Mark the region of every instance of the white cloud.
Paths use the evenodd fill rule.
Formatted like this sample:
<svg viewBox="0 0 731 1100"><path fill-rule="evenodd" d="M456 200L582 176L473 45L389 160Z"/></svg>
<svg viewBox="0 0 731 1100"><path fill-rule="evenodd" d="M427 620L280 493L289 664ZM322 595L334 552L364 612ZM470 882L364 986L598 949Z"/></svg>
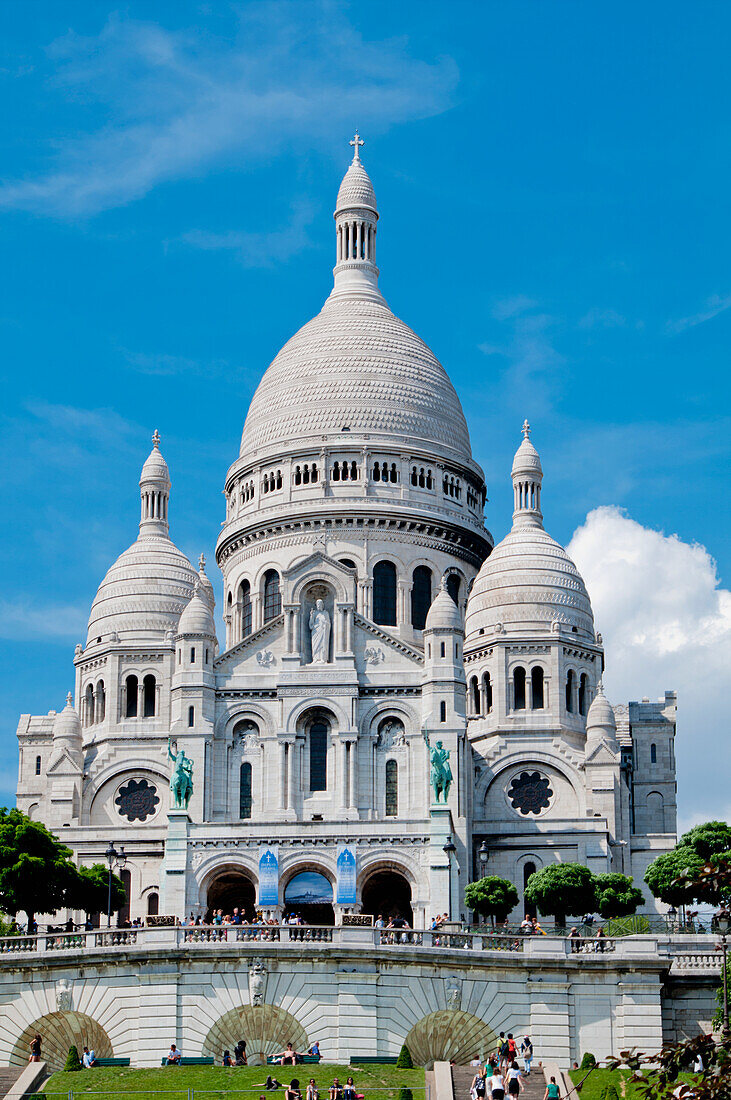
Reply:
<svg viewBox="0 0 731 1100"><path fill-rule="evenodd" d="M549 414L555 392L560 383L560 370L565 360L554 345L551 333L557 319L544 312L537 312L538 303L524 295L518 295L496 303L492 312L497 321L508 323L512 328L512 333L503 345L487 341L480 344L479 348L485 355L503 357L508 363L500 379L503 402L507 402L523 416L528 415L529 419ZM526 402L526 393L531 396Z"/></svg>
<svg viewBox="0 0 731 1100"><path fill-rule="evenodd" d="M69 639L74 641L82 641L85 635L88 616L88 606L58 605L50 604L40 601L35 603L28 599L21 599L14 601L0 600L0 637L16 640L41 639Z"/></svg>
<svg viewBox="0 0 731 1100"><path fill-rule="evenodd" d="M703 309L692 315L668 322L667 327L668 331L675 334L704 323L712 319L731 308L731 294L725 295L714 294L708 299Z"/></svg>
<svg viewBox="0 0 731 1100"><path fill-rule="evenodd" d="M50 147L51 167L37 177L6 182L0 190L0 206L65 217L87 216L140 198L158 184L200 172L203 167L235 155L237 165L246 170L254 161L267 161L294 145L310 149L314 143L343 139L355 124L376 133L401 122L436 115L449 107L457 80L456 64L445 56L430 62L411 57L407 39L364 40L333 3L302 5L267 3L244 10L233 33L218 40L197 28L174 34L161 26L113 16L98 35L84 38L72 32L51 46L48 57L57 67L50 103L61 94L86 106L101 100L105 123Z"/></svg>
<svg viewBox="0 0 731 1100"><path fill-rule="evenodd" d="M731 592L720 587L715 563L705 547L642 526L616 507L601 507L589 513L584 524L574 533L568 551L585 579L592 601L597 629L603 634L607 657L605 685L612 702L661 696L667 688L678 691L678 734L676 744L678 764L679 801L683 823L699 817L704 820L728 813L728 701L731 696Z"/></svg>
<svg viewBox="0 0 731 1100"><path fill-rule="evenodd" d="M610 308L605 308L593 307L582 317L578 320L578 327L583 329L602 328L613 328L626 326L626 318L615 310Z"/></svg>
<svg viewBox="0 0 731 1100"><path fill-rule="evenodd" d="M306 231L314 219L315 210L308 202L294 204L290 221L286 226L263 233L242 231L231 231L220 233L198 230L191 230L180 238L185 243L203 250L229 250L235 253L239 262L245 267L268 267L285 261L311 245L311 241Z"/></svg>

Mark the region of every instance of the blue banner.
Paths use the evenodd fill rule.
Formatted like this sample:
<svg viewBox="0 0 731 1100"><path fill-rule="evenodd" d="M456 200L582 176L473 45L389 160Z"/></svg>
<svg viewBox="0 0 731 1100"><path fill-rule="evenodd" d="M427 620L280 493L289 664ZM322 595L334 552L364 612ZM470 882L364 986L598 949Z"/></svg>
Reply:
<svg viewBox="0 0 731 1100"><path fill-rule="evenodd" d="M337 903L343 905L356 905L356 855L355 848L341 843L339 849L336 863L337 869Z"/></svg>
<svg viewBox="0 0 731 1100"><path fill-rule="evenodd" d="M279 878L278 849L276 845L260 848L259 861L259 886L258 903L260 907L275 906L279 905Z"/></svg>

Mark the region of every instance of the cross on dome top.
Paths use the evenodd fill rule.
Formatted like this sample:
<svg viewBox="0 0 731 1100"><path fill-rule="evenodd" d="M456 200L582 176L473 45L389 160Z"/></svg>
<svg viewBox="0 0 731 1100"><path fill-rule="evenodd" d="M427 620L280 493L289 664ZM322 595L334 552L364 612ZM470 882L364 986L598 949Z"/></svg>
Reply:
<svg viewBox="0 0 731 1100"><path fill-rule="evenodd" d="M67 694L66 700L67 706L72 706L73 702L73 696L70 690Z"/></svg>
<svg viewBox="0 0 731 1100"><path fill-rule="evenodd" d="M354 151L353 162L355 163L360 161L359 152L359 147L364 146L364 140L359 135L357 129L355 132L354 138L349 141L349 144L354 147Z"/></svg>
<svg viewBox="0 0 731 1100"><path fill-rule="evenodd" d="M525 418L522 428L522 432L525 439L528 439L531 430L529 422Z"/></svg>
<svg viewBox="0 0 731 1100"><path fill-rule="evenodd" d="M155 428L152 438L152 442L155 449L159 450L160 438L159 432Z"/></svg>
<svg viewBox="0 0 731 1100"><path fill-rule="evenodd" d="M206 562L205 555L201 552L199 559L199 571L205 572L205 566Z"/></svg>

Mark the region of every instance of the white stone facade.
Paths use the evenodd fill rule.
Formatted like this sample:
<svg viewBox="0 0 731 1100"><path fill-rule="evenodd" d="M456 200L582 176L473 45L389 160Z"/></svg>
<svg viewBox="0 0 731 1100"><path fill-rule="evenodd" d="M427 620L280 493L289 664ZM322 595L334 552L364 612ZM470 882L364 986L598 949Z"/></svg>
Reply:
<svg viewBox="0 0 731 1100"><path fill-rule="evenodd" d="M528 873L556 859L583 861L596 871L621 870L641 881L647 861L675 844L675 695L611 709L599 691L605 655L584 584L565 552L542 528L542 466L526 429L513 468L514 528L497 548L484 525L485 477L472 457L466 420L447 374L424 343L390 311L378 287L376 198L357 151L337 198L335 285L320 314L293 336L262 377L245 422L240 453L225 478L226 514L216 547L225 624L223 645L216 640L214 591L202 562L197 571L169 539L170 476L157 439L142 472L140 536L109 570L93 602L86 645L76 647L74 696L63 712L20 717L18 807L52 827L83 863L99 862L110 838L126 849L130 916L205 914L211 905L258 902L261 847L276 846L279 896L263 908L282 911L287 882L301 871L317 871L333 884L335 919L342 908L405 913L421 928L437 913L464 916L463 887L482 872L477 850L486 843L489 871L512 879L521 894ZM193 760L193 794L186 813L171 808L169 738ZM446 804L432 800L429 752L438 740L449 752L452 781ZM347 842L356 857L355 898L339 902L338 854ZM310 620L318 600L326 617L313 654Z"/></svg>

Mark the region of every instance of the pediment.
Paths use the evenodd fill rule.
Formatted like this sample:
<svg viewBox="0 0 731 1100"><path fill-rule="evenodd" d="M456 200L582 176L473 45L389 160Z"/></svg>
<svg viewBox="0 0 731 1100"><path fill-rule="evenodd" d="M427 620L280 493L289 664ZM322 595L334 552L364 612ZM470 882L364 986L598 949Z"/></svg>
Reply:
<svg viewBox="0 0 731 1100"><path fill-rule="evenodd" d="M83 775L83 767L76 761L72 757L67 748L63 747L52 754L51 760L46 770L46 775L53 778L70 777L77 777Z"/></svg>
<svg viewBox="0 0 731 1100"><path fill-rule="evenodd" d="M603 740L588 749L585 758L585 765L606 765L617 766L619 761L617 753L613 751L607 743Z"/></svg>
<svg viewBox="0 0 731 1100"><path fill-rule="evenodd" d="M265 654L274 652L274 658L281 651L284 633L284 615L280 614L249 635L230 649L221 654L214 662L214 668L217 673L232 672L244 662L251 659L256 660L256 654L262 655L257 664L264 672L272 663L262 663L268 660Z"/></svg>
<svg viewBox="0 0 731 1100"><path fill-rule="evenodd" d="M345 577L353 578L355 574L353 569L334 559L322 551L316 550L293 564L283 575L288 579L294 581L304 574L309 573L314 569L326 566Z"/></svg>
<svg viewBox="0 0 731 1100"><path fill-rule="evenodd" d="M357 664L367 666L368 671L378 671L381 666L390 670L394 669L394 657L398 654L406 666L423 669L425 653L409 643L389 633L388 630L375 624L356 613L354 617L354 646Z"/></svg>

